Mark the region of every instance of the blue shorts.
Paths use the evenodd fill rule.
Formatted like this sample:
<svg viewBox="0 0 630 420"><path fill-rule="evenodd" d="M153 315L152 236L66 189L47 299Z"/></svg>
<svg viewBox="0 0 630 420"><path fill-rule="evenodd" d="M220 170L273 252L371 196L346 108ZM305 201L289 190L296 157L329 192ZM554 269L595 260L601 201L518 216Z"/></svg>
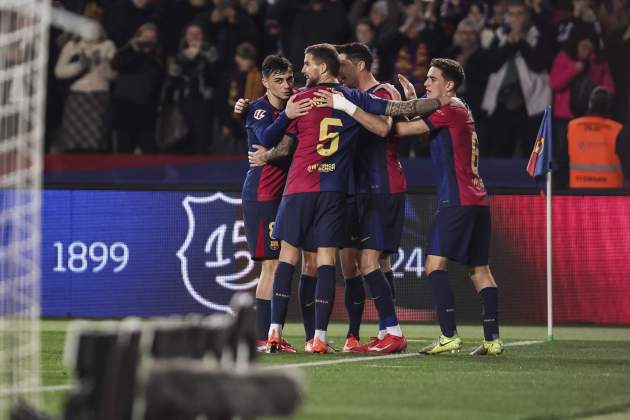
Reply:
<svg viewBox="0 0 630 420"><path fill-rule="evenodd" d="M280 241L274 237L272 233L274 228L275 220L280 202L279 200L263 201L250 201L244 200L242 202L246 236L249 250L253 260L279 259Z"/></svg>
<svg viewBox="0 0 630 420"><path fill-rule="evenodd" d="M471 267L483 266L488 265L491 228L490 210L488 206L456 206L438 209L432 228L426 254L445 257Z"/></svg>
<svg viewBox="0 0 630 420"><path fill-rule="evenodd" d="M344 227L344 240L340 248L359 248L359 220L355 194L349 196L347 196L345 205L346 209Z"/></svg>
<svg viewBox="0 0 630 420"><path fill-rule="evenodd" d="M277 238L287 242L292 245L308 251L315 251L321 247L339 247L343 245L345 233L344 224L346 220L346 194L339 192L309 192L305 193L298 193L283 197L279 207L273 234Z"/></svg>
<svg viewBox="0 0 630 420"><path fill-rule="evenodd" d="M356 224L355 233L353 237L355 246L360 249L370 249L379 250L387 254L397 254L401 240L405 217L406 193L396 194L360 194L356 196Z"/></svg>

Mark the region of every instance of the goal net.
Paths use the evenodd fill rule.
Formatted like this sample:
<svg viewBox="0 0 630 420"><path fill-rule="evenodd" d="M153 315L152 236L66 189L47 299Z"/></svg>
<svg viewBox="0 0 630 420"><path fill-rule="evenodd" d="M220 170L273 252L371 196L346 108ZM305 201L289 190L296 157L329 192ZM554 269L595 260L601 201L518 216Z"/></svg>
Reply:
<svg viewBox="0 0 630 420"><path fill-rule="evenodd" d="M0 0L0 418L4 418L11 403L20 397L36 404L36 391L40 383L40 337L39 326L40 304L40 217L45 86L47 65L49 9L49 0Z"/></svg>

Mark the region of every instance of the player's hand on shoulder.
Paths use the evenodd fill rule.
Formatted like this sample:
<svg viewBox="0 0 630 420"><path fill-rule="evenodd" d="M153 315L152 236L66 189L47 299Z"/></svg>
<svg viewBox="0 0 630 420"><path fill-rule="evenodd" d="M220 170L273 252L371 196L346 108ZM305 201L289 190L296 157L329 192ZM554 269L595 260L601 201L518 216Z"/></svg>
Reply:
<svg viewBox="0 0 630 420"><path fill-rule="evenodd" d="M356 112L357 106L347 99L341 92L335 91L330 91L326 89L322 89L315 92L314 93L318 107L328 107L345 112L346 113L351 116Z"/></svg>
<svg viewBox="0 0 630 420"><path fill-rule="evenodd" d="M240 98L236 103L233 110L234 114L241 115L245 113L250 103L249 99Z"/></svg>
<svg viewBox="0 0 630 420"><path fill-rule="evenodd" d="M248 151L248 158L250 166L264 166L267 162L265 153L266 153L268 149L261 145L255 145L251 146L256 150L254 151Z"/></svg>
<svg viewBox="0 0 630 420"><path fill-rule="evenodd" d="M313 99L317 107L326 107L333 108L334 103L333 96L333 92L328 89L320 89L313 93L314 97Z"/></svg>
<svg viewBox="0 0 630 420"><path fill-rule="evenodd" d="M298 101L295 100L296 96L295 94L289 98L285 110L286 116L290 119L294 119L306 115L312 107L312 102L310 98L306 98Z"/></svg>
<svg viewBox="0 0 630 420"><path fill-rule="evenodd" d="M417 98L417 94L413 85L406 77L401 74L398 74L397 78L401 85L402 86L404 95L406 100L410 100L415 99Z"/></svg>

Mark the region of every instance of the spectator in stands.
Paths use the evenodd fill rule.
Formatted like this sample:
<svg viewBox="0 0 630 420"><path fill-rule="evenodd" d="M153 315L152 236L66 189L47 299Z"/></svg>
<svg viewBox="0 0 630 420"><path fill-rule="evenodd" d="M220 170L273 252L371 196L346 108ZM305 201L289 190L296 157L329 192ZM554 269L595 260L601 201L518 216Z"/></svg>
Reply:
<svg viewBox="0 0 630 420"><path fill-rule="evenodd" d="M467 78L458 91L458 96L464 98L475 116L479 115L481 103L488 77L486 66L487 51L480 48L480 32L478 28L478 23L471 19L467 18L460 22L454 35L453 44L446 52L445 55L456 60L463 66Z"/></svg>
<svg viewBox="0 0 630 420"><path fill-rule="evenodd" d="M440 56L447 44L445 36L439 27L426 17L421 9L415 3L408 6L405 11L406 17L405 21L399 29L399 35L394 65L395 74L402 74L413 84L418 96L422 96L425 90L424 83L431 59L436 56Z"/></svg>
<svg viewBox="0 0 630 420"><path fill-rule="evenodd" d="M507 0L496 0L492 6L492 12L489 18L486 22L481 34L481 46L484 48L489 48L491 43L495 38L496 31L504 26L506 21L507 7Z"/></svg>
<svg viewBox="0 0 630 420"><path fill-rule="evenodd" d="M555 36L557 30L553 23L553 13L552 6L549 0L525 0L526 6L530 9L532 22L540 32L543 39L553 45L553 49L556 50L556 44Z"/></svg>
<svg viewBox="0 0 630 420"><path fill-rule="evenodd" d="M440 4L439 12L440 22L445 31L449 34L454 34L455 31L458 24L467 14L469 7L468 3L464 0L445 0Z"/></svg>
<svg viewBox="0 0 630 420"><path fill-rule="evenodd" d="M249 17L256 27L260 30L265 27L266 13L266 3L261 0L239 0L241 10Z"/></svg>
<svg viewBox="0 0 630 420"><path fill-rule="evenodd" d="M486 139L486 123L485 119L480 111L481 104L488 78L487 59L488 51L480 47L480 32L481 26L479 20L473 19L467 17L460 22L454 35L453 44L445 53L445 56L456 60L463 66L466 76L465 80L457 91L458 97L464 99L471 109L473 114L476 118L476 130L480 139ZM485 156L488 151L483 149L488 143L482 140L481 145L481 151Z"/></svg>
<svg viewBox="0 0 630 420"><path fill-rule="evenodd" d="M573 118L581 116L585 114L591 92L597 86L603 86L610 94L614 94L614 84L606 61L601 58L599 52L597 35L590 25L577 25L572 29L569 41L562 50L557 53L552 65L550 75L550 86L553 92L553 137L554 159L557 164L556 186L561 187L566 187L568 178L567 129L568 122Z"/></svg>
<svg viewBox="0 0 630 420"><path fill-rule="evenodd" d="M210 9L209 0L178 0L178 1L166 1L162 9L161 24L160 26L163 49L167 57L175 56L179 51L181 36L188 24L194 21L203 15L208 13Z"/></svg>
<svg viewBox="0 0 630 420"><path fill-rule="evenodd" d="M376 52L376 61L378 61L378 71L374 73L377 79L381 81L388 81L392 79L394 58L396 52L394 47L399 34L399 28L404 18L404 10L401 4L398 0L380 0L372 3L368 0L355 0L352 5L348 13L348 19L352 27L358 28L359 23L362 19L366 19L370 22L375 34L374 39L371 45Z"/></svg>
<svg viewBox="0 0 630 420"><path fill-rule="evenodd" d="M118 47L123 46L134 34L139 26L145 23L149 22L157 24L160 18L157 10L153 3L153 0L120 0L114 1L108 0L103 2L104 21L105 31L116 45Z"/></svg>
<svg viewBox="0 0 630 420"><path fill-rule="evenodd" d="M308 45L325 42L333 44L341 44L348 38L350 32L345 10L341 1L312 0L301 2L278 0L278 7L285 10L282 15L284 20L280 21L281 27L288 28L288 37L283 38L288 43L286 49L287 58L292 62L295 69L302 69L304 50ZM299 71L294 74L298 80L302 81L302 76Z"/></svg>
<svg viewBox="0 0 630 420"><path fill-rule="evenodd" d="M211 116L213 112L211 104L214 98L216 83L220 78L218 71L219 56L217 48L205 42L203 28L198 24L188 24L180 43L179 52L168 68L168 78L165 88L168 97L179 107L189 131L188 142L182 149L189 152L206 153L211 139Z"/></svg>
<svg viewBox="0 0 630 420"><path fill-rule="evenodd" d="M226 57L225 63L228 64L230 59L234 57L237 46L244 42L248 42L255 46L260 44L260 35L259 30L252 19L241 9L236 0L213 0L213 9L199 17L199 22L205 25L205 32L208 37L217 47L221 57Z"/></svg>
<svg viewBox="0 0 630 420"><path fill-rule="evenodd" d="M162 65L160 59L160 51L157 27L151 23L146 23L141 26L127 44L117 52L112 62L112 66L118 73L113 93L114 107L114 126L117 142L117 150L121 152L135 152L150 153L154 151L156 146L154 134L155 130L157 105L162 77Z"/></svg>
<svg viewBox="0 0 630 420"><path fill-rule="evenodd" d="M241 118L233 113L234 106L239 98L254 100L263 95L264 91L261 74L257 66L257 50L251 43L242 43L237 48L234 62L226 82L222 84L223 90L218 98L221 103L220 115L222 128L222 134L219 149L215 151L221 154L245 154L247 149L246 137Z"/></svg>
<svg viewBox="0 0 630 420"><path fill-rule="evenodd" d="M370 71L375 75L379 74L380 65L379 54L379 50L375 43L375 38L376 34L375 29L370 20L364 17L363 19L359 20L355 29L355 40L360 43L365 44L371 51L373 59Z"/></svg>
<svg viewBox="0 0 630 420"><path fill-rule="evenodd" d="M50 150L54 152L102 152L109 149L107 115L108 115L110 82L116 76L110 65L116 51L113 41L107 40L101 28L101 36L96 40L91 41L75 38L66 43L61 52L54 70L56 77L63 80L71 80L69 92L64 105L62 124L62 135Z"/></svg>
<svg viewBox="0 0 630 420"><path fill-rule="evenodd" d="M513 0L508 6L509 25L496 30L488 54L487 63L491 72L481 106L489 117L488 146L491 154L497 157L509 158L516 155L524 157L528 155L533 144L542 113L552 100L547 70L552 54L540 36L540 32L531 23L529 12L523 3L517 0Z"/></svg>
<svg viewBox="0 0 630 420"><path fill-rule="evenodd" d="M620 0L613 2L614 7L609 11L603 7L605 13L603 23L605 22L605 44L606 48L603 52L608 63L615 85L616 94L615 95L613 116L619 121L625 121L627 117L626 113L628 109L627 105L630 99L630 58L630 0Z"/></svg>
<svg viewBox="0 0 630 420"><path fill-rule="evenodd" d="M618 140L623 126L609 118L611 101L609 92L601 87L596 87L590 97L587 115L572 120L568 126L569 172L569 184L571 188L621 188L625 185L620 158L621 144Z"/></svg>
<svg viewBox="0 0 630 420"><path fill-rule="evenodd" d="M468 12L465 18L474 23L475 29L480 32L486 25L489 19L488 12L489 7L487 3L480 1L479 2L475 2L470 5Z"/></svg>

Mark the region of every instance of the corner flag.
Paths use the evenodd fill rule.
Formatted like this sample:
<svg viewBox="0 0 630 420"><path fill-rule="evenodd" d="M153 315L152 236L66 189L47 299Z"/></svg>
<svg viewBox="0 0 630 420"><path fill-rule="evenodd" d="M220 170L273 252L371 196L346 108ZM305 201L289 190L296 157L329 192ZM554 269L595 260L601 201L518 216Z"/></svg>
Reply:
<svg viewBox="0 0 630 420"><path fill-rule="evenodd" d="M551 117L551 108L549 105L545 110L543 117L537 136L536 141L527 166L527 171L530 176L534 177L539 185L543 185L546 175L551 169L552 152L551 151L552 146Z"/></svg>
<svg viewBox="0 0 630 420"><path fill-rule="evenodd" d="M537 184L541 187L542 191L546 191L546 243L547 265L547 314L548 336L549 341L553 340L553 301L552 294L553 290L552 285L553 282L552 271L553 266L552 255L552 183L551 160L552 162L552 141L551 106L548 106L545 110L541 124L539 129L534 147L527 166L527 171L530 176L534 177Z"/></svg>

